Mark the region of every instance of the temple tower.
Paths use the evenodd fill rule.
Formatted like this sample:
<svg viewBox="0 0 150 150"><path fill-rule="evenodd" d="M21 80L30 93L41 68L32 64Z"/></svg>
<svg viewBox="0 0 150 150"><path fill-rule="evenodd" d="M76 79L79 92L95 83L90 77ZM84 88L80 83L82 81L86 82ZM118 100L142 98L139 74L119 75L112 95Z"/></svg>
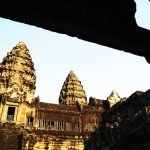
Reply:
<svg viewBox="0 0 150 150"><path fill-rule="evenodd" d="M7 56L3 58L3 60L0 64L0 122L8 122L12 123L28 125L29 123L33 125L34 126L36 126L35 117L35 109L32 105L32 100L34 99L35 87L36 79L34 65L31 57L29 51L26 46L24 42L20 42L10 51L12 52L7 53Z"/></svg>
<svg viewBox="0 0 150 150"><path fill-rule="evenodd" d="M108 102L109 100L110 107L111 107L117 103L121 100L121 98L115 90L113 90L110 95L110 96L107 97Z"/></svg>
<svg viewBox="0 0 150 150"><path fill-rule="evenodd" d="M75 73L71 70L66 79L67 80L65 80L60 93L59 100L59 104L66 105L76 106L77 102L80 105L87 105L87 99L84 89L83 91L83 86L81 85L81 81L79 81L79 80Z"/></svg>
<svg viewBox="0 0 150 150"><path fill-rule="evenodd" d="M3 60L0 64L0 94L2 94L9 97L11 99L15 99L18 101L26 101L31 102L34 97L35 89L36 78L35 73L34 65L28 49L27 48L24 42L19 42L12 50L10 53L7 53L7 56L3 58Z"/></svg>

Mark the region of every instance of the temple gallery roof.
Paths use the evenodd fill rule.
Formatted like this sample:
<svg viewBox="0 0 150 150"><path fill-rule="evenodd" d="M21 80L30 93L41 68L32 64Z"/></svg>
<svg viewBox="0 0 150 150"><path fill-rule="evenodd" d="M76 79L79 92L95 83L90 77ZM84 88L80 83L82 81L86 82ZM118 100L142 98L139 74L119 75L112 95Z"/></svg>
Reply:
<svg viewBox="0 0 150 150"><path fill-rule="evenodd" d="M78 112L78 111L77 107L73 106L68 107L67 105L61 105L49 103L41 102L39 104L39 110L48 111L67 111L74 112Z"/></svg>
<svg viewBox="0 0 150 150"><path fill-rule="evenodd" d="M47 111L60 112L65 112L70 113L68 112L73 113L79 113L81 110L81 109L77 108L79 107L74 106L70 106L64 105L54 104L50 103L40 102L38 106L39 110L49 112ZM102 106L97 106L83 105L82 110L83 113L84 112L92 112L96 113L97 112L104 112L104 107Z"/></svg>

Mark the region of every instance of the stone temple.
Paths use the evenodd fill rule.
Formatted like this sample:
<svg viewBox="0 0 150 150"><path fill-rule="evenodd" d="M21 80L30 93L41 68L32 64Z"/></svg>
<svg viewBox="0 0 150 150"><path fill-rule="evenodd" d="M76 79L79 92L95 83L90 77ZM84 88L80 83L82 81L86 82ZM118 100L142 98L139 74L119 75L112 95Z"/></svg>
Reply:
<svg viewBox="0 0 150 150"><path fill-rule="evenodd" d="M150 144L149 140L150 124L150 92L149 90L145 92L137 91L128 98L121 98L116 91L113 90L106 100L101 100L91 96L88 100L82 84L75 73L71 70L63 83L59 98L59 104L40 102L39 97L35 97L36 83L36 75L32 58L28 49L24 42L19 42L3 59L0 65L0 150L84 150L150 150Z"/></svg>

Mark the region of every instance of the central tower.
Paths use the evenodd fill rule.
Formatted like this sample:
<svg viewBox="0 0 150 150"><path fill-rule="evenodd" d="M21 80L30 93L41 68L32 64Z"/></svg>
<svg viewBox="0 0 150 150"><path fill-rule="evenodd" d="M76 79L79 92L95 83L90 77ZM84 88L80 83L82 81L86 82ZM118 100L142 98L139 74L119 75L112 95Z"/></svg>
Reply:
<svg viewBox="0 0 150 150"><path fill-rule="evenodd" d="M76 106L77 103L81 105L87 105L87 99L84 89L83 91L83 86L81 85L81 81L79 81L79 80L75 73L71 70L66 79L67 80L65 80L60 93L59 100L59 104L66 105Z"/></svg>

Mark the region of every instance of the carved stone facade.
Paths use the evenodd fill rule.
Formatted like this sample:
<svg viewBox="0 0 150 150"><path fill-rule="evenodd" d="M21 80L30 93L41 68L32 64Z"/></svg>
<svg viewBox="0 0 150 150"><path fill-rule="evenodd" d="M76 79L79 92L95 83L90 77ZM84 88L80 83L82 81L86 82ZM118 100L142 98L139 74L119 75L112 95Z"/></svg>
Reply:
<svg viewBox="0 0 150 150"><path fill-rule="evenodd" d="M90 135L97 128L101 125L102 115L104 111L103 102L101 100L101 105L97 106L91 105L88 104L87 99L85 92L81 83L73 71L70 72L65 81L62 87L60 94L59 100L59 104L52 104L48 103L40 102L39 98L34 96L35 90L36 77L35 72L34 65L28 49L24 42L19 42L6 57L5 56L0 66L0 147L2 150L13 149L32 150L30 149L39 150L80 150L84 149L84 142Z"/></svg>
<svg viewBox="0 0 150 150"><path fill-rule="evenodd" d="M26 46L25 43L21 42L19 42L12 50L9 54L8 52L6 58L5 56L0 66L0 94L3 94L11 99L15 99L19 102L21 102L26 101L31 102L34 97L35 89L36 78L35 73L34 65L31 57L29 51Z"/></svg>
<svg viewBox="0 0 150 150"><path fill-rule="evenodd" d="M121 98L115 90L107 98L107 100L98 99L94 97L90 97L88 103L85 92L81 83L73 71L70 71L61 89L59 99L59 104L55 104L40 102L39 98L34 96L36 79L34 65L28 49L24 42L19 42L3 60L0 64L0 150L7 150L9 149L18 150L84 150L150 150L150 144L149 140L150 134L150 90L145 92L137 91L128 98Z"/></svg>
<svg viewBox="0 0 150 150"><path fill-rule="evenodd" d="M59 102L60 104L74 106L78 104L81 105L87 105L87 98L85 94L85 90L84 92L83 87L81 84L81 80L80 82L78 78L73 71L70 71L70 72L67 77L63 84L62 89L60 93Z"/></svg>

